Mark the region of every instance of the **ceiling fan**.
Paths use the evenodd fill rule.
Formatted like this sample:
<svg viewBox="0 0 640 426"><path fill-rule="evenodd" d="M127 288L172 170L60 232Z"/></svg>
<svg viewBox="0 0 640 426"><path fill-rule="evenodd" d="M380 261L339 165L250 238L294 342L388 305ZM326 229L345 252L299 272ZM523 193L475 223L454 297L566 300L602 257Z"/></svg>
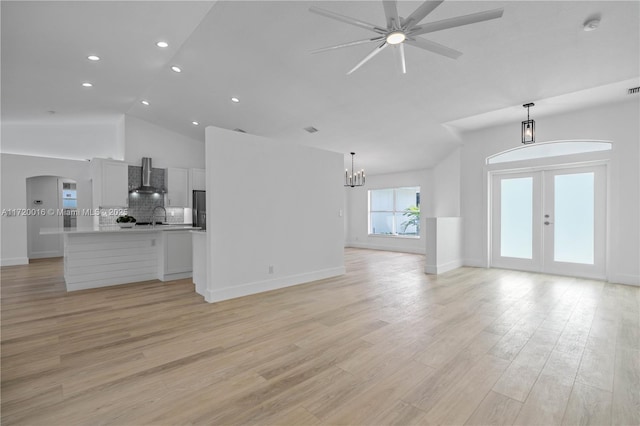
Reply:
<svg viewBox="0 0 640 426"><path fill-rule="evenodd" d="M462 53L458 51L434 42L418 37L419 35L494 19L502 17L503 8L470 14L423 24L418 24L445 0L427 0L406 18L398 17L397 0L382 0L386 21L386 26L380 26L323 9L315 7L309 8L310 12L314 13L368 30L378 34L374 37L319 49L312 51L312 53L319 53L356 45L374 42L378 43L374 50L370 53L346 74L351 74L379 53L389 45L397 46L399 50L399 57L402 73L406 73L406 66L404 50L404 43L454 59L458 58Z"/></svg>

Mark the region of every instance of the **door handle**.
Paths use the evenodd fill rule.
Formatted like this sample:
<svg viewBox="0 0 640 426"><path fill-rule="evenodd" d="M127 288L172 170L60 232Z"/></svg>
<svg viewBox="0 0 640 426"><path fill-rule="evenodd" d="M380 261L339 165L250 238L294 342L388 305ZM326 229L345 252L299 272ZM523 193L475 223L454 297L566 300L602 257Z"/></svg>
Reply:
<svg viewBox="0 0 640 426"><path fill-rule="evenodd" d="M550 221L545 221L544 224L547 225L554 224L550 222L548 222Z"/></svg>

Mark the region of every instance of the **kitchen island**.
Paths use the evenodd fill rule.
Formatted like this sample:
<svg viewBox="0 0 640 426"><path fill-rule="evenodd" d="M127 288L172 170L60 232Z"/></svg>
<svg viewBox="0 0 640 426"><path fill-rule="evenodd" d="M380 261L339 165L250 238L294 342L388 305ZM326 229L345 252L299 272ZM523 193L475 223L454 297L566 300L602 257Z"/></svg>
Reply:
<svg viewBox="0 0 640 426"><path fill-rule="evenodd" d="M186 278L192 275L192 254L191 233L195 228L190 225L160 225L156 226L135 226L131 228L121 228L117 226L107 226L82 228L42 229L40 234L64 234L64 274L67 291L73 291L157 279L164 281Z"/></svg>

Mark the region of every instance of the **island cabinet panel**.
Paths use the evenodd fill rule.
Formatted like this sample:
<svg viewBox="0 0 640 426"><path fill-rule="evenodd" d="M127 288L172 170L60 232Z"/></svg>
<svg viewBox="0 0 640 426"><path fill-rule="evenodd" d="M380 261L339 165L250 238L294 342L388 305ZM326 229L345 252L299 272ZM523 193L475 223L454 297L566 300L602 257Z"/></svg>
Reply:
<svg viewBox="0 0 640 426"><path fill-rule="evenodd" d="M65 279L68 291L78 290L141 281L157 279L158 264L157 245L160 234L156 232L150 233L131 233L115 232L113 233L74 234L65 234Z"/></svg>
<svg viewBox="0 0 640 426"><path fill-rule="evenodd" d="M191 231L173 231L163 233L163 238L164 254L162 276L161 280L165 281L190 277L192 274L192 236Z"/></svg>

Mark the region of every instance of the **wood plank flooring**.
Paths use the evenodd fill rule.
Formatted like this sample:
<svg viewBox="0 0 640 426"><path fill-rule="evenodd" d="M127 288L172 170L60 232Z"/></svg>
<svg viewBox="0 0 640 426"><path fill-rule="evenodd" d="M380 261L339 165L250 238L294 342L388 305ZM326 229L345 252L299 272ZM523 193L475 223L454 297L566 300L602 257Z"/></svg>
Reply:
<svg viewBox="0 0 640 426"><path fill-rule="evenodd" d="M640 288L588 280L492 269L462 268L440 276L424 275L424 256L347 248L345 276L209 305L196 293L190 280L167 282L154 281L66 294L61 259L39 260L27 266L2 267L1 420L3 425L142 425L146 424L285 425L467 425L506 424L529 425L639 425L640 417Z"/></svg>

